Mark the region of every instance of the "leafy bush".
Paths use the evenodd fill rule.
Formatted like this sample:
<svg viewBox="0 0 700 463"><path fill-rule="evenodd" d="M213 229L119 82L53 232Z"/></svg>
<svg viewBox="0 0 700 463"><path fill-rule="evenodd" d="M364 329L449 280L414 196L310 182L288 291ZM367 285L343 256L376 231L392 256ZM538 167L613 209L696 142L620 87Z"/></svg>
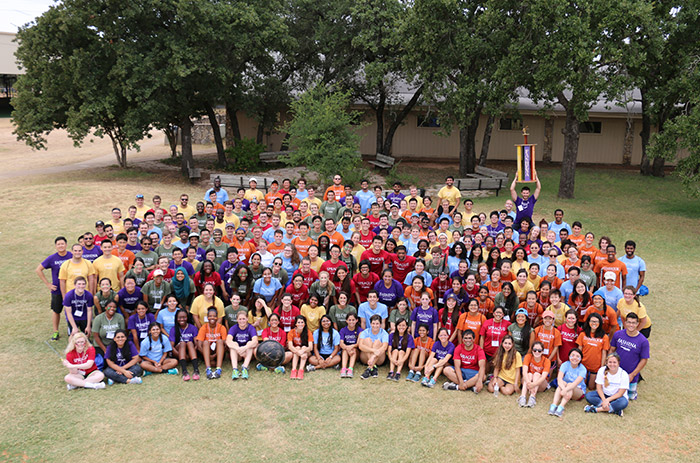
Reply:
<svg viewBox="0 0 700 463"><path fill-rule="evenodd" d="M235 172L250 172L259 170L261 166L259 155L265 150L265 146L257 143L253 138L245 138L244 139L236 141L236 145L225 150L226 155L229 161L227 170Z"/></svg>
<svg viewBox="0 0 700 463"><path fill-rule="evenodd" d="M405 187L412 184L417 185L422 183L418 177L409 173L400 171L400 167L401 161L397 161L394 165L388 172L385 179L387 186L391 187L394 183L398 181Z"/></svg>
<svg viewBox="0 0 700 463"><path fill-rule="evenodd" d="M344 177L350 177L353 171L358 168L361 162L361 156L359 150L360 138L351 127L358 116L357 112L349 111L350 93L332 92L322 85L318 84L303 94L291 104L292 120L281 129L290 134L290 146L294 151L281 160L290 166L301 166L318 173L322 183L338 172Z"/></svg>

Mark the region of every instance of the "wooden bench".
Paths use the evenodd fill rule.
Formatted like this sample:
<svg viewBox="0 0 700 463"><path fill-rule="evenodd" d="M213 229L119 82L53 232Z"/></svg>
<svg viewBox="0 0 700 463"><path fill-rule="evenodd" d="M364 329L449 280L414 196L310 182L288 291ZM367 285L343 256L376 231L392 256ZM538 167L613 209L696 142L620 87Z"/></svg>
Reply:
<svg viewBox="0 0 700 463"><path fill-rule="evenodd" d="M386 170L390 169L394 166L395 162L395 158L377 153L374 161L368 161L368 163L377 167L381 169L386 169Z"/></svg>
<svg viewBox="0 0 700 463"><path fill-rule="evenodd" d="M268 191L273 180L273 178L257 176L255 175L243 176L228 174L210 174L210 184L213 185L216 177L220 178L222 187L234 189L242 188L249 189L249 183L251 178L255 178L257 181L257 189L261 190ZM236 191L230 191L229 195L234 198Z"/></svg>
<svg viewBox="0 0 700 463"><path fill-rule="evenodd" d="M466 178L455 179L455 187L461 191L488 190L495 190L497 196L502 188L506 187L508 182L508 177L507 173L493 169L477 166L474 174L468 174Z"/></svg>
<svg viewBox="0 0 700 463"><path fill-rule="evenodd" d="M285 156L289 154L289 151L276 151L272 152L264 152L259 155L260 161L264 163L271 164L281 162L279 158L281 156Z"/></svg>
<svg viewBox="0 0 700 463"><path fill-rule="evenodd" d="M187 164L188 177L190 181L190 182L194 182L200 179L201 177L201 170L202 169L193 167L188 161Z"/></svg>

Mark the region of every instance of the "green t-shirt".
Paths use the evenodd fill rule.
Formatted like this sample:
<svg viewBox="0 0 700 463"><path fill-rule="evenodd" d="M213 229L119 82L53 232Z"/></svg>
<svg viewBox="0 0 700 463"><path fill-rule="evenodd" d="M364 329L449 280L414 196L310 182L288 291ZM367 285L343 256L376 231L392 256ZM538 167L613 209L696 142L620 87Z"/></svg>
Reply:
<svg viewBox="0 0 700 463"><path fill-rule="evenodd" d="M217 245L213 242L211 242L207 250L211 249L215 250L216 254L216 258L215 262L216 266L220 266L226 259L226 253L228 249L229 245L227 243L221 242L221 244Z"/></svg>
<svg viewBox="0 0 700 463"><path fill-rule="evenodd" d="M403 318L406 320L409 330L412 323L411 316L411 312L408 308L402 315L398 309L396 309L391 311L388 318L388 323L396 323L399 318Z"/></svg>
<svg viewBox="0 0 700 463"><path fill-rule="evenodd" d="M337 200L332 203L327 201L322 203L320 210L321 215L326 219L332 219L337 223L338 214L342 206Z"/></svg>
<svg viewBox="0 0 700 463"><path fill-rule="evenodd" d="M357 310L354 306L347 304L345 309L341 309L338 305L334 305L330 307L329 316L333 323L337 324L337 329L338 331L347 326L346 318L349 314L353 314L357 315Z"/></svg>
<svg viewBox="0 0 700 463"><path fill-rule="evenodd" d="M316 232L315 230L311 229L310 229L308 234L314 241L318 242L318 240L319 236L324 232L322 231Z"/></svg>
<svg viewBox="0 0 700 463"><path fill-rule="evenodd" d="M126 273L125 278L130 277L134 278L138 287L142 287L145 283L149 274L149 273L145 268L142 272L137 274L134 269L135 268L132 268Z"/></svg>
<svg viewBox="0 0 700 463"><path fill-rule="evenodd" d="M107 319L106 313L103 312L97 316L93 320L91 329L93 333L98 333L105 347L108 347L113 341L116 330L126 328L124 317L120 313L115 313L111 320ZM93 338L93 343L96 347L98 345Z"/></svg>
<svg viewBox="0 0 700 463"><path fill-rule="evenodd" d="M144 262L145 267L150 267L156 265L159 256L157 253L153 251L149 251L147 254L142 251L137 252L134 257L140 257Z"/></svg>
<svg viewBox="0 0 700 463"><path fill-rule="evenodd" d="M237 308L239 309L234 311L232 304L225 307L225 315L223 321L229 328L237 324L237 316L239 312L247 313L248 309L242 305Z"/></svg>
<svg viewBox="0 0 700 463"><path fill-rule="evenodd" d="M200 230L201 230L205 229L206 225L206 221L210 218L206 213L201 215L197 214L193 217L196 217L198 222L198 226Z"/></svg>
<svg viewBox="0 0 700 463"><path fill-rule="evenodd" d="M597 282L596 276L594 272L590 270L584 271L586 270L581 270L580 273L579 278L584 281L588 290L590 290L594 287Z"/></svg>
<svg viewBox="0 0 700 463"><path fill-rule="evenodd" d="M515 347L518 352L523 356L526 355L529 349L529 338L527 344L523 338L523 328L519 327L516 323L511 323L508 327L508 331L513 338ZM532 330L531 333L532 336Z"/></svg>
<svg viewBox="0 0 700 463"><path fill-rule="evenodd" d="M171 244L170 248L165 248L164 245L161 245L156 248L156 252L158 255L158 257L163 257L163 256L167 257L172 260L172 256L173 252L177 247L175 245Z"/></svg>
<svg viewBox="0 0 700 463"><path fill-rule="evenodd" d="M106 298L103 294L101 290L97 291L96 296L100 307L103 312L107 304L115 300L116 292L111 288ZM95 318L98 314L98 310L96 305L94 308L94 312Z"/></svg>
<svg viewBox="0 0 700 463"><path fill-rule="evenodd" d="M148 297L148 303L151 312L156 313L164 304L164 298L172 292L171 285L166 281L162 281L160 286L156 287L155 280L149 280L141 289L142 293Z"/></svg>
<svg viewBox="0 0 700 463"><path fill-rule="evenodd" d="M309 294L317 296L319 299L319 305L323 305L326 297L330 295L331 296L335 296L335 285L329 284L325 287L321 287L319 280L313 282L309 289Z"/></svg>

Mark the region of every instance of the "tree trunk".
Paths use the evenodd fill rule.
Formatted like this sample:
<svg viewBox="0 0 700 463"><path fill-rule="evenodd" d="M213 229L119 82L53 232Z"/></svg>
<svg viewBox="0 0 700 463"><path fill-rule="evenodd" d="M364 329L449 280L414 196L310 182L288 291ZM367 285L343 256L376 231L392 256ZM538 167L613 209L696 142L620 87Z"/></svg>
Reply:
<svg viewBox="0 0 700 463"><path fill-rule="evenodd" d="M564 139L564 147L558 198L569 199L574 199L575 174L579 140L579 123L572 109L568 108L566 112L566 117L565 128L563 129Z"/></svg>
<svg viewBox="0 0 700 463"><path fill-rule="evenodd" d="M470 173L474 173L476 166L476 134L479 123L481 108L476 109L471 111L472 115L472 121L464 127L460 128L460 147L459 151L460 155L460 176L465 176Z"/></svg>
<svg viewBox="0 0 700 463"><path fill-rule="evenodd" d="M382 153L390 157L392 152L393 138L396 131L401 125L407 116L420 99L423 89L423 84L416 91L409 102L404 107L391 124L384 139L384 145Z"/></svg>
<svg viewBox="0 0 700 463"><path fill-rule="evenodd" d="M387 155L384 151L384 116L385 102L386 96L383 90L380 94L379 102L375 109L375 114L377 127L376 132L376 145L375 149L376 153Z"/></svg>
<svg viewBox="0 0 700 463"><path fill-rule="evenodd" d="M231 104L227 103L226 106L226 147L231 147L235 146L237 140L241 140L241 135L237 117L237 111Z"/></svg>
<svg viewBox="0 0 700 463"><path fill-rule="evenodd" d="M481 152L479 160L479 166L485 166L488 154L493 125L494 125L495 118L493 115L489 115L487 121L484 131L484 135L482 143Z"/></svg>
<svg viewBox="0 0 700 463"><path fill-rule="evenodd" d="M165 133L168 140L171 153L171 157L174 158L177 156L177 131L176 127L171 124L166 128L162 130Z"/></svg>
<svg viewBox="0 0 700 463"><path fill-rule="evenodd" d="M126 149L121 146L117 139L116 135L110 130L108 130L107 133L110 138L112 142L114 152L120 168L127 168L127 162Z"/></svg>
<svg viewBox="0 0 700 463"><path fill-rule="evenodd" d="M552 154L553 132L554 122L552 118L549 117L545 118L544 133L544 139L543 154L542 161L545 163L551 163L552 158Z"/></svg>
<svg viewBox="0 0 700 463"><path fill-rule="evenodd" d="M189 168L194 168L192 148L192 136L191 132L193 124L188 116L183 119L181 123L181 140L182 158L181 169L182 175L188 178L189 176Z"/></svg>
<svg viewBox="0 0 700 463"><path fill-rule="evenodd" d="M648 111L648 106L645 95L645 92L642 88L641 93L642 119L642 129L640 133L641 141L642 155L640 165L640 174L647 176L652 174L651 161L647 155L647 149L649 145L651 126L651 120Z"/></svg>
<svg viewBox="0 0 700 463"><path fill-rule="evenodd" d="M665 159L661 157L655 157L653 160L651 172L652 176L657 177L665 177L664 167L665 163ZM662 112L661 116L659 117L658 130L659 133L663 132L664 128L664 124L666 119L665 114Z"/></svg>
<svg viewBox="0 0 700 463"><path fill-rule="evenodd" d="M227 163L226 155L224 151L224 147L223 142L220 131L220 128L216 114L213 108L210 103L205 103L205 107L211 127L212 127L213 134L217 151L217 156L218 162L219 167L226 167Z"/></svg>
<svg viewBox="0 0 700 463"><path fill-rule="evenodd" d="M634 141L634 137L635 121L628 117L626 121L625 129L625 133L623 146L622 165L625 166L630 166Z"/></svg>
<svg viewBox="0 0 700 463"><path fill-rule="evenodd" d="M263 144L264 127L264 123L260 122L258 125L257 129L256 138L256 143L259 144Z"/></svg>

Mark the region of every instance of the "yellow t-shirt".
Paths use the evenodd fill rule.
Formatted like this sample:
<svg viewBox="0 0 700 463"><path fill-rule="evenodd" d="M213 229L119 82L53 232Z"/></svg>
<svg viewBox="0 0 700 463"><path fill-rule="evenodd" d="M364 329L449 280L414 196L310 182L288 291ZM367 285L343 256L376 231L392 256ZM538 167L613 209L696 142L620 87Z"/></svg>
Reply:
<svg viewBox="0 0 700 463"><path fill-rule="evenodd" d="M500 369L498 377L504 381L515 385L516 373L522 366L522 358L520 353L516 351L515 354L515 359L512 364L510 369L506 369L505 366L506 359L504 358Z"/></svg>
<svg viewBox="0 0 700 463"><path fill-rule="evenodd" d="M314 308L307 304L303 304L300 310L300 314L306 318L307 322L307 327L312 333L320 327L320 320L322 316L326 314L325 307L320 305Z"/></svg>
<svg viewBox="0 0 700 463"><path fill-rule="evenodd" d="M247 190L246 190L244 195L244 199L251 201L255 199L260 203L264 203L264 194L259 190L253 190L249 189Z"/></svg>
<svg viewBox="0 0 700 463"><path fill-rule="evenodd" d="M90 275L95 275L96 273L95 269L92 263L85 259L82 259L80 264L74 264L71 259L70 259L62 264L59 270L59 279L66 280L66 293L74 288L74 281L76 277L81 276L85 277L86 281Z"/></svg>
<svg viewBox="0 0 700 463"><path fill-rule="evenodd" d="M119 234L121 233L125 233L123 222L120 218L118 221L110 220L110 221L106 223L113 226L114 235L115 237Z"/></svg>
<svg viewBox="0 0 700 463"><path fill-rule="evenodd" d="M136 212L136 218L138 218L142 220L144 219L144 215L150 208L147 206L145 205L140 208L137 205L136 207L137 211Z"/></svg>
<svg viewBox="0 0 700 463"><path fill-rule="evenodd" d="M306 202L310 207L311 203L317 204L320 212L321 204L322 206L322 201L318 198L314 197L313 199L309 198L305 198L302 202Z"/></svg>
<svg viewBox="0 0 700 463"><path fill-rule="evenodd" d="M513 280L511 283L513 287L515 292L519 299L519 302L524 302L526 298L527 292L531 291L535 291L534 285L530 281L526 281L522 287L520 286L517 280Z"/></svg>
<svg viewBox="0 0 700 463"><path fill-rule="evenodd" d="M439 190L438 195L439 199L448 199L450 206L459 205L461 199L461 195L460 190L453 186L449 188L446 185Z"/></svg>
<svg viewBox="0 0 700 463"><path fill-rule="evenodd" d="M121 259L111 254L109 260L103 256L98 257L93 263L97 276L98 283L103 278L109 278L113 288L117 292L121 287L119 275L125 271L124 265Z"/></svg>
<svg viewBox="0 0 700 463"><path fill-rule="evenodd" d="M520 263L516 260L515 259L512 263L511 271L515 274L521 269L526 269L524 270L529 271L529 265L530 265L527 261L523 261L522 264Z"/></svg>
<svg viewBox="0 0 700 463"><path fill-rule="evenodd" d="M199 316L200 322L203 324L207 323L207 310L212 304L206 302L204 295L200 295L195 298L192 303L190 311L193 315ZM225 315L225 310L223 302L220 298L214 296L214 305L217 310L218 318L223 318Z"/></svg>
<svg viewBox="0 0 700 463"><path fill-rule="evenodd" d="M562 302L557 310L553 305L548 306L546 310L550 310L554 313L555 319L554 326L560 326L565 323L566 313L571 308L566 304Z"/></svg>
<svg viewBox="0 0 700 463"><path fill-rule="evenodd" d="M650 327L652 323L644 305L635 301L633 304L627 304L624 299L620 299L618 303L617 308L623 321L626 319L627 314L634 312L641 319L646 317L646 322L644 326L640 327L640 329L645 329Z"/></svg>
<svg viewBox="0 0 700 463"><path fill-rule="evenodd" d="M366 250L366 248L359 244L358 244L352 249L351 253L355 258L358 264L358 266L361 261L361 256Z"/></svg>
<svg viewBox="0 0 700 463"><path fill-rule="evenodd" d="M224 222L229 223L233 223L236 229L240 226L240 218L233 213L232 212L231 216L226 216L224 213ZM215 222L215 228L217 228L216 224ZM224 230L225 228L225 224L223 224L224 226ZM222 224L217 224L220 225Z"/></svg>
<svg viewBox="0 0 700 463"><path fill-rule="evenodd" d="M188 204L188 206L183 208L181 205L178 205L178 212L183 214L186 222L191 216L196 215L196 208Z"/></svg>
<svg viewBox="0 0 700 463"><path fill-rule="evenodd" d="M316 260L311 262L310 264L310 268L314 270L314 271L318 273L319 272L322 265L325 261L325 260L319 257L318 256Z"/></svg>

